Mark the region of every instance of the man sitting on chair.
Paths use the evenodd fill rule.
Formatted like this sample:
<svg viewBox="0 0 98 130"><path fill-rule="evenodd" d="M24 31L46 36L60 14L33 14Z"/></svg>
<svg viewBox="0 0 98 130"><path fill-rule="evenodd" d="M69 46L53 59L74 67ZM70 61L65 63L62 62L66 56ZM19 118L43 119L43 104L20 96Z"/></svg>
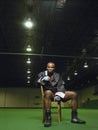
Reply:
<svg viewBox="0 0 98 130"><path fill-rule="evenodd" d="M86 122L82 120L80 120L77 116L77 110L78 104L77 97L77 93L73 91L67 91L65 88L64 82L63 82L62 78L59 73L57 73L53 70L55 70L55 64L52 62L50 62L47 64L46 71L40 72L38 75L38 83L39 83L44 87L45 95L45 119L44 126L46 127L51 126L51 100L54 100L52 99L59 101L59 100L63 101L63 102L67 100L71 100L71 106L72 110L71 115L71 122L74 123L84 124Z"/></svg>

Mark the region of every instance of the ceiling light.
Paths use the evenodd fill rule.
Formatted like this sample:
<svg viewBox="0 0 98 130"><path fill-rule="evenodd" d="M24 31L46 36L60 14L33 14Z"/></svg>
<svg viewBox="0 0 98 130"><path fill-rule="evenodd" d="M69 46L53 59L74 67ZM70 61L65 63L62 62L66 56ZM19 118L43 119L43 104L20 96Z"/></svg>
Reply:
<svg viewBox="0 0 98 130"><path fill-rule="evenodd" d="M29 44L26 49L27 52L31 52L32 50L31 46Z"/></svg>
<svg viewBox="0 0 98 130"><path fill-rule="evenodd" d="M31 61L29 57L26 62L28 63L26 64L31 64Z"/></svg>
<svg viewBox="0 0 98 130"><path fill-rule="evenodd" d="M29 75L31 73L30 69L28 69L27 72Z"/></svg>
<svg viewBox="0 0 98 130"><path fill-rule="evenodd" d="M67 80L70 81L70 77L68 75Z"/></svg>
<svg viewBox="0 0 98 130"><path fill-rule="evenodd" d="M74 73L74 75L78 75L77 70L75 70Z"/></svg>
<svg viewBox="0 0 98 130"><path fill-rule="evenodd" d="M61 8L65 5L66 1L67 0L58 0L57 3L57 7L60 8Z"/></svg>
<svg viewBox="0 0 98 130"><path fill-rule="evenodd" d="M27 83L30 84L30 81L28 79Z"/></svg>
<svg viewBox="0 0 98 130"><path fill-rule="evenodd" d="M84 64L84 68L88 68L88 65L86 61Z"/></svg>
<svg viewBox="0 0 98 130"><path fill-rule="evenodd" d="M30 79L32 77L28 76L27 75L27 79Z"/></svg>
<svg viewBox="0 0 98 130"><path fill-rule="evenodd" d="M25 27L28 27L26 28L31 29L33 26L34 25L31 19L32 18L28 18L24 23Z"/></svg>

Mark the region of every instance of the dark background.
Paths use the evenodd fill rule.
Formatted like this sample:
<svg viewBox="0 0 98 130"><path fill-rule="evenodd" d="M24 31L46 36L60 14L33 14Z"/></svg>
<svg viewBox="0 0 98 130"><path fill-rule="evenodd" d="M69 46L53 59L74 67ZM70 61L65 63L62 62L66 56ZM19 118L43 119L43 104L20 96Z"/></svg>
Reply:
<svg viewBox="0 0 98 130"><path fill-rule="evenodd" d="M98 84L98 25L98 0L13 0L1 0L0 3L0 87L36 87L36 83L37 74L45 68L48 61L52 61L56 63L56 71L61 73L65 82L67 87L71 89L81 89L90 85ZM23 24L24 20L30 16L35 23L33 28L29 30L25 28ZM27 84L27 74L26 72L28 68L31 69L31 75L30 84ZM31 53L26 52L26 48L28 44L33 48ZM26 61L29 56L32 62L30 66L26 65ZM87 61L89 67L85 69L82 67L85 61ZM78 75L74 77L74 70L77 69ZM67 81L67 76L70 75L71 79L70 81Z"/></svg>

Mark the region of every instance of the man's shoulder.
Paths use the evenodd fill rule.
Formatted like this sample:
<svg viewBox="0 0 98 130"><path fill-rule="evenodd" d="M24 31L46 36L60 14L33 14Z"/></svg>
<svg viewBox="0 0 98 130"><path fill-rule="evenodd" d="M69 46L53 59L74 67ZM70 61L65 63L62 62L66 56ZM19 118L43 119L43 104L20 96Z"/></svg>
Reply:
<svg viewBox="0 0 98 130"><path fill-rule="evenodd" d="M60 75L60 73L58 72L53 72L56 74Z"/></svg>
<svg viewBox="0 0 98 130"><path fill-rule="evenodd" d="M54 75L59 76L61 75L57 72L54 72Z"/></svg>

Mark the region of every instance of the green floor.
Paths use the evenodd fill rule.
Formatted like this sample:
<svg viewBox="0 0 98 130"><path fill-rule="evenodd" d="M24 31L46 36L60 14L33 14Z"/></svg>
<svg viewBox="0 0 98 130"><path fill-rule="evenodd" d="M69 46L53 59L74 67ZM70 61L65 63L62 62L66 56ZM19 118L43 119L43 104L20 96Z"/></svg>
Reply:
<svg viewBox="0 0 98 130"><path fill-rule="evenodd" d="M47 128L44 127L41 120L42 120L42 110L40 109L4 109L0 108L0 130L40 130L44 129L53 130L98 130L98 110L96 109L78 109L78 114L81 119L85 119L87 123L85 124L74 124L70 122L71 110L72 109L62 109L62 120L60 124L58 124L57 117L57 115L53 115L52 118L52 126Z"/></svg>

